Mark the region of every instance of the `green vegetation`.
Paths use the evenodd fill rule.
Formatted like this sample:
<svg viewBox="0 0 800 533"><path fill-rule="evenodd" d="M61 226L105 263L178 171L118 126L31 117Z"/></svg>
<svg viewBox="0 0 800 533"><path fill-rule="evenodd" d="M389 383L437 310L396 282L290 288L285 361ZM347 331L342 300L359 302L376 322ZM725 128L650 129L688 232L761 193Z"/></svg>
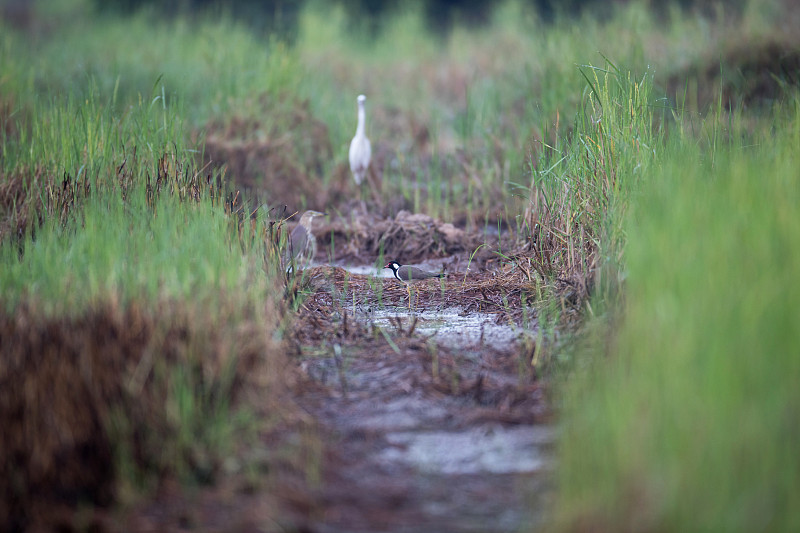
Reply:
<svg viewBox="0 0 800 533"><path fill-rule="evenodd" d="M626 239L623 223L630 199L630 191L635 191L655 160L657 148L663 143L662 121L653 120L663 114L663 109L658 109L653 98L652 75L648 73L637 79L630 73L621 72L609 61L604 68L585 66L582 70L588 89L573 126L572 142L563 141L544 151L539 159L532 162L532 180L525 222L525 231L531 244L531 262L542 278L548 280L561 276L571 277L573 284L580 286L584 295L588 290L586 283L594 284L595 301L605 304L618 296L619 276Z"/></svg>
<svg viewBox="0 0 800 533"><path fill-rule="evenodd" d="M674 11L665 23L638 1L616 8L608 19L542 21L516 2L503 3L483 29L454 28L445 38L428 34L419 5L392 16L375 39L349 25L343 8L313 2L300 13L295 44L259 38L231 18L200 16L155 21L154 13L95 14L88 2L76 0L67 8L43 1L37 17L49 30L15 30L0 22L0 414L24 412L30 424L4 425L0 449L21 460L0 462L0 522L12 514L25 526L40 486L50 487L54 498L107 504L126 488L145 489L167 475L205 483L220 474L222 456L243 435L254 435L253 413L275 399L287 348L280 342L293 308L283 303L284 279L278 263L279 217L255 208L261 204L346 212L355 192L347 173L346 148L355 128L355 95L367 93L367 128L381 181L375 196L387 216L408 208L472 229L486 226L515 234L516 249L502 254L534 278L542 301L539 345L556 356L537 363L561 370L556 395L564 430L559 449L557 527L577 530L800 529L797 420L800 413L796 272L800 271L800 96L772 61L776 47L792 59L800 56L784 4L751 2L733 17L720 8L715 20ZM82 458L88 449L98 458L96 480L58 471L57 453ZM586 318L572 342L554 344L568 305ZM743 42L753 43L744 63L772 81L769 91L736 75ZM52 407L43 408L24 394L31 392Z"/></svg>
<svg viewBox="0 0 800 533"><path fill-rule="evenodd" d="M666 144L627 220L625 304L611 342L602 339L587 367L567 389L562 446L560 518L578 530L588 524L604 530L795 530L800 524L800 516L794 503L800 496L796 447L800 434L795 422L800 404L800 394L794 382L800 371L797 349L800 344L795 309L800 296L794 279L800 265L800 235L798 166L800 99L786 103L763 132L743 133L735 116L730 123L710 118L708 140L675 134ZM685 117L678 117L679 125L685 134Z"/></svg>
<svg viewBox="0 0 800 533"><path fill-rule="evenodd" d="M282 275L274 246L277 225L261 216L250 218L251 207L236 196L220 174L201 165L202 144L194 143L185 108L205 98L183 87L176 95L165 87L165 77L152 70L137 80L148 87L124 82L125 64L119 71L105 64L101 47L81 51L98 72L77 73L57 68L67 47L46 41L41 61L34 61L15 34L5 33L3 51L2 180L0 184L0 338L0 388L3 422L0 520L14 528L29 525L32 518L47 521L53 502L104 504L172 476L185 481L209 482L220 475L223 458L243 436L250 436L265 423L255 422L251 412L272 402L280 375L274 371L285 354L280 345L279 289ZM87 46L90 41L76 33L69 38Z"/></svg>

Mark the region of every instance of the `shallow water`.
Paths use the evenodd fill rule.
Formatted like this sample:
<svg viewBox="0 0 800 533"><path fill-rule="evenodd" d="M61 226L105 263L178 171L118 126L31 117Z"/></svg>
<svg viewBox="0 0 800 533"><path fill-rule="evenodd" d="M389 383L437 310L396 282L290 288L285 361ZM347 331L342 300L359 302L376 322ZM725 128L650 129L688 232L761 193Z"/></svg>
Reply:
<svg viewBox="0 0 800 533"><path fill-rule="evenodd" d="M397 461L414 467L424 472L448 475L463 474L489 474L534 473L552 464L542 451L542 447L553 442L553 430L545 426L506 427L499 425L489 425L454 431L407 431L390 433L385 437L392 446L381 453L381 459L385 461Z"/></svg>
<svg viewBox="0 0 800 533"><path fill-rule="evenodd" d="M364 275L382 278L387 278L392 277L392 273L390 269L377 268L373 265L358 265L336 264L334 265L342 268L351 274Z"/></svg>
<svg viewBox="0 0 800 533"><path fill-rule="evenodd" d="M410 327L411 321L416 320L415 331L423 336L432 338L439 343L446 343L450 346L460 349L477 349L484 346L488 346L494 349L512 349L521 336L531 334L513 324L505 323L497 323L498 315L493 313L465 312L461 307L450 307L443 309L425 310L419 311L400 308L377 310L362 318L377 326L389 329L396 327L396 319L400 318L404 327Z"/></svg>
<svg viewBox="0 0 800 533"><path fill-rule="evenodd" d="M520 341L532 333L503 318L507 314L469 311L460 306L431 308L383 307L354 304L352 317L368 327L380 328L391 337L413 337L437 344L450 360L447 378L432 378L424 356L414 350L382 349L366 352L355 349L349 355L318 357L304 361L302 369L327 389L310 410L325 424L334 452L325 488L326 518L314 524L321 532L388 531L425 532L532 531L540 527L548 505L553 458L554 427L539 423L533 413L541 403L531 381L524 382L518 369ZM389 278L392 271L363 265L346 267L350 273ZM451 389L448 380L452 375L462 383L481 383L474 388ZM442 267L426 263L420 267L433 271Z"/></svg>
<svg viewBox="0 0 800 533"><path fill-rule="evenodd" d="M390 278L394 275L391 270L373 265L356 265L345 263L334 263L333 266L341 267L352 274L365 275L382 278ZM443 265L452 261L452 258L438 258L424 261L420 263L412 263L408 266L414 266L430 272L439 272L443 270Z"/></svg>

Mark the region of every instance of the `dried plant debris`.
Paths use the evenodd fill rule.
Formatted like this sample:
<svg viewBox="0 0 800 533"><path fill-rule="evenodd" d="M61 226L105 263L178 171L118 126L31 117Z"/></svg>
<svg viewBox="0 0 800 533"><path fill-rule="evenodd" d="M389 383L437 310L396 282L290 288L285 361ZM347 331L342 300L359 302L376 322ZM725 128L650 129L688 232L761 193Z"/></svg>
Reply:
<svg viewBox="0 0 800 533"><path fill-rule="evenodd" d="M438 220L424 214L400 211L392 218L382 218L376 215L367 213L358 213L350 217L339 217L327 223L321 223L315 229L320 247L319 253L321 257L332 252L334 260L345 260L371 262L381 256L402 258L405 263L412 263L428 258L470 253L484 243L484 236L476 232L468 232L449 223Z"/></svg>
<svg viewBox="0 0 800 533"><path fill-rule="evenodd" d="M430 337L420 333L418 318L397 316L389 320L392 325L387 329L391 342L368 318L371 312L382 307L405 310L408 304L406 289L394 279L377 279L361 275L353 275L338 267L316 267L307 272L305 288L310 291L299 311L291 332L298 355L307 347L316 352L330 350L333 367L329 369L324 362L305 362L303 368L316 379L333 384L334 388L342 386L336 368L338 350L358 351L358 364L381 361L385 364L403 361L402 365L413 364L414 371L408 377L410 384L450 395L471 397L483 407L494 406L507 410L512 406L532 401L528 394L530 387L536 388L530 378L520 383L519 356L528 357L528 352L516 344L495 345L480 343L475 345L475 350L461 350L447 344L432 344ZM453 275L445 281L443 291L437 280L422 282L414 285L414 305L419 309L459 308L465 314L480 312L494 317L496 323L520 323L522 319L521 295L533 288L517 276L495 277L485 274L465 283L459 276ZM477 351L482 355L477 359L465 359L465 354ZM485 412L475 416L490 416Z"/></svg>
<svg viewBox="0 0 800 533"><path fill-rule="evenodd" d="M201 481L215 478L222 462L203 436L203 425L212 424L207 415L231 403L268 400L271 388L280 378L282 351L261 324L249 319L241 322L235 339L178 303L166 301L154 308L133 303L123 308L111 302L73 317L47 317L31 304L19 305L11 315L0 305L0 447L4 455L0 467L0 527L25 528L38 521L47 524L55 510L82 502L105 506L116 500L120 480L157 480L173 476L188 476ZM197 403L197 413L182 413L178 406L180 394L189 394Z"/></svg>
<svg viewBox="0 0 800 533"><path fill-rule="evenodd" d="M342 183L333 183L326 187L320 187L325 168L333 154L326 125L311 114L309 101L296 101L288 98L274 99L265 95L250 104L252 108L230 117L211 121L204 129L205 141L204 163L209 163L215 168L225 168L227 176L239 187L253 192L272 204L287 204L293 211L304 205L309 208L324 211L327 204L345 199L345 176L340 176Z"/></svg>

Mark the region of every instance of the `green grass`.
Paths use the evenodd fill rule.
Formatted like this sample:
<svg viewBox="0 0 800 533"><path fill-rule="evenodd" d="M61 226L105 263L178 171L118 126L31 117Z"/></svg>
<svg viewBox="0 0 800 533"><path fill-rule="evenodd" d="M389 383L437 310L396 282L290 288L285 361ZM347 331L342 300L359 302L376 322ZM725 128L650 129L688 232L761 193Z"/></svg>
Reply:
<svg viewBox="0 0 800 533"><path fill-rule="evenodd" d="M171 100L177 94L185 105L182 118L192 126L200 126L211 117L241 105L244 100L263 94L294 93L302 78L302 72L290 50L280 42L261 42L242 26L226 18L166 21L143 13L130 17L80 15L66 25L54 24L53 33L44 38L7 37L3 70L17 70L2 80L20 85L16 90L30 97L49 95L71 95L82 98L91 88L108 98L112 95L123 113L124 106L150 94L157 79Z"/></svg>
<svg viewBox="0 0 800 533"><path fill-rule="evenodd" d="M80 50L55 42L42 44L43 56L26 64L21 37L4 37L1 81L13 106L2 139L3 192L2 218L27 218L22 234L3 233L0 248L0 316L7 335L18 342L3 343L0 370L5 405L24 411L27 430L10 425L2 447L20 460L3 469L0 491L10 506L0 510L25 524L31 516L38 475L50 480L40 498L84 498L93 503L107 501L106 486L116 495L153 486L165 476L207 483L220 474L223 454L255 436L253 393L266 405L281 374L271 367L285 355L280 347L281 321L276 296L282 275L262 216L251 224L247 203L242 218L230 208L228 186L216 187L218 173L200 166L201 145L194 141L189 107L214 103L214 95L236 98L236 86L203 93L197 76L186 85L157 72L170 64L131 70L126 54L142 53L171 33L155 29L156 37L137 48L131 40L115 54L79 33L87 28L73 28L74 34L60 33ZM96 65L81 71L55 68L69 53L84 54ZM109 450L113 464L86 463L85 450ZM59 472L55 454L76 465L77 477ZM111 41L113 28L122 35L122 20L98 30ZM31 397L53 399L39 410ZM64 382L50 389L51 370ZM144 19L132 22L133 33L146 27ZM1 412L6 424L14 424L10 411Z"/></svg>
<svg viewBox="0 0 800 533"><path fill-rule="evenodd" d="M244 254L239 246L232 246L229 216L220 208L182 203L172 199L163 199L152 211L141 198L139 206L134 201L126 204L111 199L90 201L79 216L79 223L62 226L54 218L38 232L35 239L25 239L21 246L21 260L15 247L5 246L2 250L3 271L0 275L0 282L6 289L3 296L4 302L10 309L24 299L40 300L49 314L78 312L96 302L114 296L122 303L142 299L155 302L160 298L203 299L219 293L243 294L255 301L266 296L263 270L256 247ZM209 313L217 307L206 302Z"/></svg>
<svg viewBox="0 0 800 533"><path fill-rule="evenodd" d="M527 185L528 160L542 145L566 134L581 102L582 75L576 65L603 63L601 54L635 72L651 71L657 82L710 50L724 50L733 35L738 40L762 37L771 23L770 10L750 9L740 25L677 14L668 24L657 20L641 3L617 8L607 23L588 17L545 25L518 2L507 2L494 13L491 25L481 30L456 29L444 40L427 34L419 7L408 6L387 22L385 29L374 41L348 23L341 9L314 2L301 16L296 46L290 48L278 42L262 42L230 18L155 20L147 12L129 18L73 16L69 24L59 25L64 10L53 16L54 36L22 41L7 37L2 82L23 101L31 94L85 94L89 80L105 99L114 95L120 107L150 95L156 79L171 102L176 95L183 104L181 114L200 139L209 120L229 121L234 116L254 118L262 135L287 137L295 146L303 143L302 133L292 133L291 116L270 109L274 105L290 108L307 99L314 117L326 124L333 154L314 169L310 178L329 186L336 171L346 165L347 146L355 128L355 96L362 92L368 95L368 133L374 145L389 149L382 192L385 199L400 196L432 215L446 219L467 219L471 225L501 219L510 224L526 202L514 195L514 184ZM422 130L427 130L427 144L414 140ZM265 95L270 105L259 103Z"/></svg>
<svg viewBox="0 0 800 533"><path fill-rule="evenodd" d="M656 152L663 143L663 126L653 118L663 115L662 106L654 96L652 72L639 75L621 71L608 60L603 67L588 65L581 66L585 88L582 105L573 122L571 140L560 140L542 150L536 158L531 158L532 181L528 194L528 204L520 229L530 242L532 263L543 279L550 281L558 277L571 278L579 284L591 280L599 300L606 301L616 296L620 281L618 275L627 238L623 223L632 192L637 189L656 161Z"/></svg>
<svg viewBox="0 0 800 533"><path fill-rule="evenodd" d="M560 483L558 515L566 529L633 530L663 530L788 531L800 528L800 515L794 502L800 500L800 465L796 451L800 435L796 422L800 406L800 393L795 384L800 368L796 305L800 298L795 276L800 269L800 185L797 181L800 103L796 97L777 111L773 126L752 136L728 129L730 123L709 119L720 140L707 143L676 135L667 144L627 219L625 303L618 328L597 338L602 343L585 371L566 388L558 479Z"/></svg>

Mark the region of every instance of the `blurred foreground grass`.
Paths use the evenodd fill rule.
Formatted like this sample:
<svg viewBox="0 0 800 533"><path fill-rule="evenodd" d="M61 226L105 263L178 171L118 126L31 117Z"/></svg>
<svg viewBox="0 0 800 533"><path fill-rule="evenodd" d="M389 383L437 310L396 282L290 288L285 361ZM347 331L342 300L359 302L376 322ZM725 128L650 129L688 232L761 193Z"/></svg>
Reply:
<svg viewBox="0 0 800 533"><path fill-rule="evenodd" d="M106 505L172 478L185 482L214 482L222 473L223 461L242 442L250 443L266 425L254 415L276 403L286 355L280 341L284 318L281 310L282 274L275 247L278 226L241 199L218 173L201 165L178 97L168 97L162 84L131 97L103 91L90 75L82 87L72 87L63 94L31 91L2 93L9 105L3 118L0 247L0 415L4 429L0 438L0 523L12 529L52 525L60 505ZM30 76L18 70L2 79L9 85L37 86ZM7 70L26 69L9 51L19 44L6 40Z"/></svg>
<svg viewBox="0 0 800 533"><path fill-rule="evenodd" d="M797 423L800 404L797 311L800 293L795 279L800 268L800 100L797 96L775 110L774 123L756 136L744 135L732 124L709 119L720 140L712 147L676 133L668 142L627 219L625 304L618 312L618 324L593 338L581 361L588 364L565 389L564 432L561 443L559 520L571 530L638 531L666 530L791 531L800 527L800 461L796 452L800 434Z"/></svg>

